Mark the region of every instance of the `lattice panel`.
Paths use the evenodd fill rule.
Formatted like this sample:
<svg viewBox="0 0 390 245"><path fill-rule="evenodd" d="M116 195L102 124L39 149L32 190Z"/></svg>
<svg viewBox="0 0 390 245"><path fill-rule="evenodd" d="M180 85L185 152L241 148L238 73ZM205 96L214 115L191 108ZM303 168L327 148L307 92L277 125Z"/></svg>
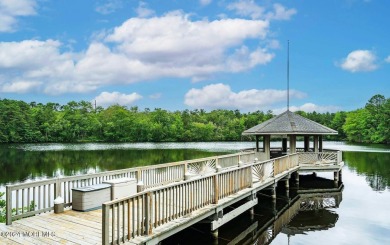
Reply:
<svg viewBox="0 0 390 245"><path fill-rule="evenodd" d="M336 199L333 197L314 197L312 198L307 198L301 201L300 208L300 210L304 211L311 210L316 210L330 208L334 208L337 206Z"/></svg>
<svg viewBox="0 0 390 245"><path fill-rule="evenodd" d="M274 161L270 161L268 162L257 164L252 166L252 174L253 182L262 182L271 177L273 177L274 171L273 164L274 166Z"/></svg>
<svg viewBox="0 0 390 245"><path fill-rule="evenodd" d="M188 163L187 168L187 172L191 174L202 175L204 175L210 173L215 173L216 171L216 161L215 159L211 159L207 161L197 162Z"/></svg>
<svg viewBox="0 0 390 245"><path fill-rule="evenodd" d="M299 156L299 163L302 164L332 164L337 163L337 153L324 153L320 152L322 153L300 153Z"/></svg>

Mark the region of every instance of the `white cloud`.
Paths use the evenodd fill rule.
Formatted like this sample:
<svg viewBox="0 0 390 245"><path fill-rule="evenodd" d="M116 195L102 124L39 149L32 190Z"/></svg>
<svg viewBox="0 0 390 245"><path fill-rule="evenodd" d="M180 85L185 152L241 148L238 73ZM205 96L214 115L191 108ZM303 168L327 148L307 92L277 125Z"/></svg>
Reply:
<svg viewBox="0 0 390 245"><path fill-rule="evenodd" d="M306 103L300 106L291 106L290 105L289 110L293 112L298 111L313 112L315 111L319 113L331 112L335 112L340 110L340 108L336 106L328 105L330 106L322 106L311 103ZM282 113L286 111L287 109L287 107L283 107L285 108L272 109L273 113L277 115Z"/></svg>
<svg viewBox="0 0 390 245"><path fill-rule="evenodd" d="M80 85L77 80L75 84L71 84L67 81L74 79L74 66L73 55L69 53L60 53L59 49L61 45L60 42L52 40L41 41L33 40L27 40L19 42L0 42L0 70L2 74L0 78L0 91L5 92L17 92L22 93L31 91L48 90L47 93L56 93L61 92L55 85L68 86L68 87L75 86L71 89L74 90Z"/></svg>
<svg viewBox="0 0 390 245"><path fill-rule="evenodd" d="M95 11L101 14L106 15L110 14L123 7L123 5L122 0L105 0L107 1L100 2L95 9Z"/></svg>
<svg viewBox="0 0 390 245"><path fill-rule="evenodd" d="M385 60L385 62L390 63L390 54Z"/></svg>
<svg viewBox="0 0 390 245"><path fill-rule="evenodd" d="M278 40L272 39L268 41L267 46L268 48L273 49L279 49L280 47L280 42Z"/></svg>
<svg viewBox="0 0 390 245"><path fill-rule="evenodd" d="M111 105L117 104L125 106L133 104L136 101L142 98L142 96L136 93L127 94L116 92L111 92L113 93L107 92L102 92L101 94L96 97L95 96L96 103L100 106L107 107Z"/></svg>
<svg viewBox="0 0 390 245"><path fill-rule="evenodd" d="M194 81L207 79L217 73L231 73L244 71L259 65L264 65L271 61L275 55L268 51L267 47L259 47L249 48L244 44L249 40L254 39L267 41L268 29L268 22L260 20L232 19L191 21L189 16L181 12L172 12L160 17L144 18L131 18L110 32L102 32L99 39L91 43L85 51L77 53L62 52L63 44L55 40L40 41L36 40L27 40L19 42L0 42L0 91L11 91L10 86L17 87L17 82L32 83L22 91L29 92L28 88L34 91L50 94L58 94L72 92L78 93L92 91L102 86L117 84L126 84L160 78L170 77L177 78L188 78Z"/></svg>
<svg viewBox="0 0 390 245"><path fill-rule="evenodd" d="M0 0L0 32L11 32L16 31L17 21L18 23L17 17L36 15L36 10L37 4L35 0Z"/></svg>
<svg viewBox="0 0 390 245"><path fill-rule="evenodd" d="M260 6L253 0L240 0L236 2L227 5L227 9L230 10L235 11L235 13L241 16L250 17L253 19L258 19L262 18L268 20L289 20L293 15L297 13L296 9L288 9L282 5L277 3L273 5L273 9L267 12L266 7Z"/></svg>
<svg viewBox="0 0 390 245"><path fill-rule="evenodd" d="M203 6L209 5L212 1L213 0L199 0L200 4Z"/></svg>
<svg viewBox="0 0 390 245"><path fill-rule="evenodd" d="M252 51L249 50L247 46L243 46L236 50L234 54L230 56L227 60L228 69L234 72L239 72L255 66L259 64L265 64L269 62L273 59L274 55L269 53L268 54L266 49L259 49Z"/></svg>
<svg viewBox="0 0 390 245"><path fill-rule="evenodd" d="M237 92L233 92L229 86L221 83L215 84L208 85L199 90L194 88L188 91L185 96L185 104L191 107L196 108L214 109L223 108L235 109L254 110L260 110L273 104L279 102L286 100L286 90L275 90L271 89L267 90L258 90L254 89ZM290 98L302 98L306 95L300 91L290 90Z"/></svg>
<svg viewBox="0 0 390 245"><path fill-rule="evenodd" d="M377 59L375 55L372 51L366 50L355 50L348 54L347 58L343 59L341 64L341 68L347 71L354 72L366 72L376 70L378 67L376 63L376 59Z"/></svg>
<svg viewBox="0 0 390 245"><path fill-rule="evenodd" d="M151 95L150 94L149 98L154 99L160 99L162 95L162 93L156 93Z"/></svg>
<svg viewBox="0 0 390 245"><path fill-rule="evenodd" d="M267 18L271 20L290 20L290 19L293 15L297 13L296 9L287 9L282 5L277 3L273 5L274 11L267 14Z"/></svg>
<svg viewBox="0 0 390 245"><path fill-rule="evenodd" d="M226 7L230 10L234 10L238 15L244 16L248 16L254 19L258 19L264 15L265 9L262 7L257 5L254 1L255 0L239 0L239 1L232 3L231 3Z"/></svg>
<svg viewBox="0 0 390 245"><path fill-rule="evenodd" d="M154 15L155 13L156 12L152 10L148 8L147 9L147 4L144 2L139 2L139 4L136 10L136 12L138 16L138 17L143 18L149 17Z"/></svg>
<svg viewBox="0 0 390 245"><path fill-rule="evenodd" d="M35 89L41 85L41 83L36 81L15 81L11 83L4 83L1 89L3 92L12 93L25 93Z"/></svg>

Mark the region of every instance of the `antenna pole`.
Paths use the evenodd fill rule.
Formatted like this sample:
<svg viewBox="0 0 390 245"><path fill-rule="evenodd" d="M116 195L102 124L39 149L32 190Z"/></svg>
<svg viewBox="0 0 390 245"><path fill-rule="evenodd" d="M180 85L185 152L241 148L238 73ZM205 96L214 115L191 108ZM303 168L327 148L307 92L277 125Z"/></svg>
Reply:
<svg viewBox="0 0 390 245"><path fill-rule="evenodd" d="M288 40L287 61L287 111L289 111L289 40Z"/></svg>

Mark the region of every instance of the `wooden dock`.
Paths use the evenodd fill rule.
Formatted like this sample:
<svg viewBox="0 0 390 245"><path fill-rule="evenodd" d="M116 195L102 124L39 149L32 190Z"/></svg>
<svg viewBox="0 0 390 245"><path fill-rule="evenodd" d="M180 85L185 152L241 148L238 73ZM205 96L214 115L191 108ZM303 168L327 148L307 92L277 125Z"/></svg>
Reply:
<svg viewBox="0 0 390 245"><path fill-rule="evenodd" d="M339 181L339 174L343 165L340 152L301 152L263 161L258 161L255 150L228 155L132 169L121 170L82 176L75 176L16 185L7 186L7 225L0 224L0 244L156 244L168 237L200 221L210 223L212 232L218 237L218 228L244 212L252 210L257 203L257 192L269 188L272 192L272 197L276 198L276 187L278 183L284 183L288 189L289 180L293 175L299 183L299 171L330 171L335 173L335 181ZM78 212L70 210L72 203L71 188L98 184L108 179L125 178L136 178L139 185L137 194L104 203L101 209L88 212ZM53 214L53 198L59 195L64 197L67 208L63 214ZM236 209L227 211L227 207L240 203ZM29 205L33 201L33 208Z"/></svg>
<svg viewBox="0 0 390 245"><path fill-rule="evenodd" d="M88 212L79 212L71 210L66 210L60 214L55 214L51 212L15 221L10 225L0 224L0 232L2 232L2 236L0 236L0 244L82 244L86 245L95 244L101 244L102 236L101 232L102 210L101 209Z"/></svg>

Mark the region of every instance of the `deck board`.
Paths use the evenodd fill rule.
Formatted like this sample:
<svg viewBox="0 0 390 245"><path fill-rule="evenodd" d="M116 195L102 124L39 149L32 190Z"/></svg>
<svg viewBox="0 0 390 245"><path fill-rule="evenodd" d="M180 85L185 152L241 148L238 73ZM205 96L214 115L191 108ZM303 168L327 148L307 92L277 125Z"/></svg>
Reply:
<svg viewBox="0 0 390 245"><path fill-rule="evenodd" d="M55 214L52 212L31 217L15 221L11 225L7 226L3 224L0 224L0 232L12 232L17 235L11 237L0 236L0 244L24 244L28 245L43 244L69 244L73 245L78 244L82 245L101 244L101 230L102 210L96 210L88 212L81 212L70 210L65 210L65 212L61 214ZM30 236L25 234L29 232Z"/></svg>

